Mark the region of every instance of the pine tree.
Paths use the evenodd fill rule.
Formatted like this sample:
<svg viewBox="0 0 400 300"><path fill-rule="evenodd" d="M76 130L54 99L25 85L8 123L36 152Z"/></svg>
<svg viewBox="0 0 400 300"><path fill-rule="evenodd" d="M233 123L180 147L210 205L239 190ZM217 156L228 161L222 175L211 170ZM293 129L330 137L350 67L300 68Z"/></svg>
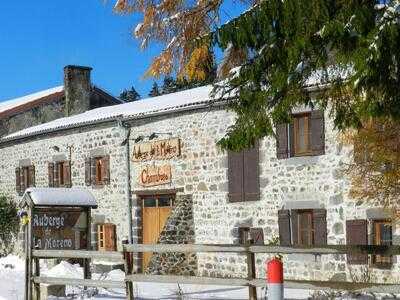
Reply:
<svg viewBox="0 0 400 300"><path fill-rule="evenodd" d="M152 88L151 89L148 95L151 97L155 97L161 95L158 84L156 83L158 82L153 82Z"/></svg>
<svg viewBox="0 0 400 300"><path fill-rule="evenodd" d="M168 75L164 77L163 84L161 89L161 93L163 94L167 94L176 92L180 90L177 84L177 81L171 76Z"/></svg>
<svg viewBox="0 0 400 300"><path fill-rule="evenodd" d="M134 87L130 87L132 88L129 90L123 89L125 90L121 93L119 98L124 101L127 102L132 102L140 99L141 98L140 94L136 91Z"/></svg>

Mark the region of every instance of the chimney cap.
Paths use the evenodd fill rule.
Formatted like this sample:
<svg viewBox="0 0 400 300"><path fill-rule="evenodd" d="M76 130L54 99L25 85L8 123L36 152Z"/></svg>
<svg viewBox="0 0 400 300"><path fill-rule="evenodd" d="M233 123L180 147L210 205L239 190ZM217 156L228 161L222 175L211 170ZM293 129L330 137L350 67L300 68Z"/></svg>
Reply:
<svg viewBox="0 0 400 300"><path fill-rule="evenodd" d="M90 67L85 66L73 65L67 65L64 67L64 71L66 69L79 69L91 71L93 69Z"/></svg>

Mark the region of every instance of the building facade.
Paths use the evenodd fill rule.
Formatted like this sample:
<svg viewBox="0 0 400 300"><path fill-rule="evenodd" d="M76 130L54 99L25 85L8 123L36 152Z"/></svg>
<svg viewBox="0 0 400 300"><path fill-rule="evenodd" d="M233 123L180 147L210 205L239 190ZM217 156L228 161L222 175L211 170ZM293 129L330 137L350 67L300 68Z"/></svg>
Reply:
<svg viewBox="0 0 400 300"><path fill-rule="evenodd" d="M248 234L254 243L292 245L359 244L398 244L399 226L391 222L391 214L381 207L372 207L349 197L350 180L343 176L343 167L352 160L353 148L342 143L327 113L304 108L294 112L293 124L283 124L277 127L277 140L269 137L259 141L253 148L237 153L221 150L215 143L225 135L236 116L227 110L224 101L212 101L209 96L210 86L106 108L101 108L79 115L22 130L1 139L0 154L8 159L0 163L1 177L0 186L2 191L16 200L27 186L73 187L84 186L97 198L99 208L93 212L92 245L94 249L114 250L120 248L123 240L129 240L134 243L155 243L240 244ZM366 280L398 283L400 271L395 257L328 255L285 255L286 278L324 280ZM214 254L182 255L177 253L169 256L143 254L135 258L138 268L148 272L170 272L211 276L241 277L246 273L245 256ZM265 255L257 255L257 277L264 278Z"/></svg>

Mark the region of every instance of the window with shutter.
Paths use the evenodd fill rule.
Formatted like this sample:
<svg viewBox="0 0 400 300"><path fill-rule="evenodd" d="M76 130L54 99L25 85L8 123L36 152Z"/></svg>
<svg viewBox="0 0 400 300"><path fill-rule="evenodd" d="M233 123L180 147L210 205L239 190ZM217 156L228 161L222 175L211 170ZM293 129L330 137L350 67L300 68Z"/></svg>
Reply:
<svg viewBox="0 0 400 300"><path fill-rule="evenodd" d="M385 245L389 246L392 245L392 224L390 220L372 220L372 229L373 237L372 241L373 245ZM392 256L378 255L372 255L372 262L374 266L382 268L391 268L392 262Z"/></svg>
<svg viewBox="0 0 400 300"><path fill-rule="evenodd" d="M251 201L255 201L260 199L259 167L259 143L257 142L253 148L248 149L238 152L228 151L228 182L229 192L228 196L230 202Z"/></svg>
<svg viewBox="0 0 400 300"><path fill-rule="evenodd" d="M279 210L278 213L278 217L279 237L280 245L283 246L290 246L291 244L291 238L290 217L290 211L288 210Z"/></svg>
<svg viewBox="0 0 400 300"><path fill-rule="evenodd" d="M99 224L98 227L98 249L101 251L115 251L117 250L116 245L116 225L111 223L107 223L103 224Z"/></svg>
<svg viewBox="0 0 400 300"><path fill-rule="evenodd" d="M368 244L367 221L365 220L346 220L346 243L349 245L366 245ZM347 262L350 264L367 264L368 260L368 255L360 254L352 254L347 256Z"/></svg>
<svg viewBox="0 0 400 300"><path fill-rule="evenodd" d="M281 245L301 245L305 246L320 245L327 245L327 234L326 211L325 209L302 209L300 210L280 210L278 213L278 217L279 229Z"/></svg>
<svg viewBox="0 0 400 300"><path fill-rule="evenodd" d="M71 187L71 165L70 161L59 161L55 163L54 170L54 186L57 187Z"/></svg>
<svg viewBox="0 0 400 300"><path fill-rule="evenodd" d="M277 145L277 158L279 159L298 156L321 155L325 153L325 138L324 115L323 111L319 110L314 110L316 111L292 115L293 122L289 124L279 124L276 129Z"/></svg>
<svg viewBox="0 0 400 300"><path fill-rule="evenodd" d="M239 238L239 244L242 245L246 245L248 242L250 238L250 228L248 227L240 227L238 228Z"/></svg>
<svg viewBox="0 0 400 300"><path fill-rule="evenodd" d="M85 181L86 185L93 185L97 187L102 187L102 186L110 184L110 158L107 154L107 156L102 156L98 157L88 158L85 161ZM70 175L70 172L67 174Z"/></svg>

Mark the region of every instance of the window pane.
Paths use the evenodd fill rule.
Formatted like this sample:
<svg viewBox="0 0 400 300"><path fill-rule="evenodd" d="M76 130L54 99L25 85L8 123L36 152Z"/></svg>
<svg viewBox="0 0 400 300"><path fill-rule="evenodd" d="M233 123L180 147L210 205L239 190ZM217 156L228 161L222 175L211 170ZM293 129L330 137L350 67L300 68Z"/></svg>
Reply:
<svg viewBox="0 0 400 300"><path fill-rule="evenodd" d="M171 206L171 196L167 195L168 196L159 196L158 202L158 206L160 207L164 207Z"/></svg>
<svg viewBox="0 0 400 300"><path fill-rule="evenodd" d="M305 123L306 119L303 117L298 119L298 148L299 152L303 152L306 151L306 140L305 131L306 127Z"/></svg>
<svg viewBox="0 0 400 300"><path fill-rule="evenodd" d="M144 203L144 207L156 207L156 199L152 197L147 197L149 198L145 198L143 199Z"/></svg>

